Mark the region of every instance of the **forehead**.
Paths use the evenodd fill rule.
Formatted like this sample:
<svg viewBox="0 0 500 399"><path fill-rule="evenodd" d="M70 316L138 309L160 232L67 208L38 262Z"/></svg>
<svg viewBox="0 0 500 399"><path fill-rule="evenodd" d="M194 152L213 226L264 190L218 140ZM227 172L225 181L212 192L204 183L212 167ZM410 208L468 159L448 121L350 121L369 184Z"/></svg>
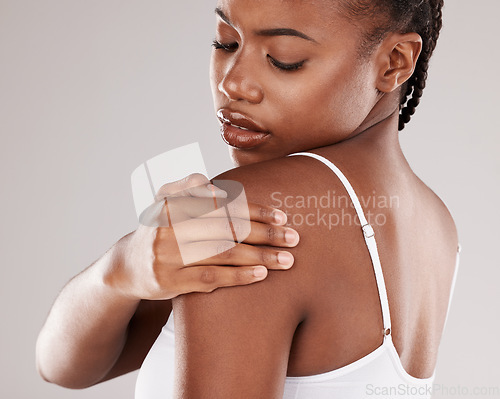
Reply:
<svg viewBox="0 0 500 399"><path fill-rule="evenodd" d="M333 37L346 36L351 38L357 29L339 13L337 5L340 0L218 0L217 6L228 18L234 27L243 31L247 29L276 28L292 28L300 31L313 38L320 43L329 42Z"/></svg>

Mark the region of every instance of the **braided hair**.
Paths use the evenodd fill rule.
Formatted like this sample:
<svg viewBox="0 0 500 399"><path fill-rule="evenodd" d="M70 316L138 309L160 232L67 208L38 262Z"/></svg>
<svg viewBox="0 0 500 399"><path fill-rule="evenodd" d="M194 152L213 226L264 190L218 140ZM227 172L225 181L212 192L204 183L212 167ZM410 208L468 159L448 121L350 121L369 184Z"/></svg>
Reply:
<svg viewBox="0 0 500 399"><path fill-rule="evenodd" d="M411 77L402 85L399 109L399 131L403 130L406 124L410 122L411 118L420 102L426 83L429 61L436 46L440 31L442 27L442 8L445 0L341 0L340 9L347 18L360 20L369 27L363 33L363 38L359 48L360 57L365 57L371 54L389 32L407 33L412 32L418 33L422 39L422 49Z"/></svg>

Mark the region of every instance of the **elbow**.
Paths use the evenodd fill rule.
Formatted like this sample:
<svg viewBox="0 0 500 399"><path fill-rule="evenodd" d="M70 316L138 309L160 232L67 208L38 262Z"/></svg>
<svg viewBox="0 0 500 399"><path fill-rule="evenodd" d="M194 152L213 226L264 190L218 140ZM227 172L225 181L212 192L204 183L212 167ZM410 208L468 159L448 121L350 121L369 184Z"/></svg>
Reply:
<svg viewBox="0 0 500 399"><path fill-rule="evenodd" d="M64 387L67 387L61 379L56 374L52 373L45 367L43 365L37 355L36 364L36 368L39 375L45 382L57 385Z"/></svg>
<svg viewBox="0 0 500 399"><path fill-rule="evenodd" d="M84 389L89 387L94 384L88 384L77 380L71 376L67 375L59 370L52 368L54 367L44 366L42 362L37 358L36 364L36 368L38 373L43 380L48 383L54 384L64 388L73 389Z"/></svg>
<svg viewBox="0 0 500 399"><path fill-rule="evenodd" d="M47 350L43 350L43 346L39 338L36 345L36 368L40 377L46 382L70 389L81 389L88 388L96 383L90 383L82 380L80 375L70 372L74 368L64 366L63 362L57 362L57 356Z"/></svg>
<svg viewBox="0 0 500 399"><path fill-rule="evenodd" d="M79 390L91 387L96 383L88 383L75 379L73 376L65 375L62 373L48 371L47 369L43 369L37 362L37 369L38 373L43 380L48 383L54 384L67 389Z"/></svg>

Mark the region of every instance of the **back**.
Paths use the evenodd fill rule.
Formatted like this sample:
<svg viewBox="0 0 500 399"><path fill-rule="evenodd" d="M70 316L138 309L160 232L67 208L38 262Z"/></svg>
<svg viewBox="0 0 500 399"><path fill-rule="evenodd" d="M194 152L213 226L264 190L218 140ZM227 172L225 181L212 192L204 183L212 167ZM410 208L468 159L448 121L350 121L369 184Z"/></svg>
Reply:
<svg viewBox="0 0 500 399"><path fill-rule="evenodd" d="M334 164L324 157L313 153L305 153L290 154L314 158L322 163L335 173L344 186L350 205L354 207L356 215L353 219L349 213L342 214L342 220L346 215L349 223L357 225L360 233L364 238L373 268L382 315L383 328L378 330L383 338L383 342L361 357L347 364L328 371L306 376L288 376L285 381L284 398L296 399L313 397L321 399L336 396L346 398L370 397L372 395L381 395L385 397L430 398L435 373L434 369L428 377L415 377L406 371L392 339L392 329L390 311L386 286L375 236L374 222L380 227L385 225L390 215L379 210L372 215L371 225L367 219L361 203L367 206L369 202L379 208L388 208L399 207L399 198L395 196L375 195L375 190L369 199L359 198L346 176ZM456 259L451 290L453 290L459 260L457 247ZM317 326L310 326L311 331L321 330L323 323L319 317ZM344 308L339 311L341 319L346 317L348 308ZM424 318L432 309L418 309ZM331 198L335 201L346 196L332 194ZM429 364L436 359L429 359L429 355L422 362ZM349 288L356 292L356 284L349 284ZM415 326L423 332L426 324ZM412 359L416 362L423 359L417 355ZM423 345L433 345L432 341L428 339ZM315 196L307 196L308 200L315 200ZM303 347L299 349L307 354L308 350ZM353 349L360 344L349 344ZM329 228L333 226L328 216ZM341 220L336 213L335 221ZM310 343L314 338L303 340ZM326 200L330 202L330 197L327 193ZM325 347L325 353L329 353L329 348ZM297 360L298 364L303 364L303 360ZM360 326L360 332L366 327ZM316 201L314 207L319 208ZM344 333L346 337L353 335ZM439 340L433 343L439 344Z"/></svg>
<svg viewBox="0 0 500 399"><path fill-rule="evenodd" d="M457 257L457 236L452 218L440 199L415 176L403 158L388 156L382 159L345 147L312 150L334 162L353 187L365 214L375 233L376 244L366 241L345 186L328 166L308 156L292 156L251 165L226 172L215 179L233 179L243 183L249 200L274 206L289 212L289 222L301 235L300 245L290 250L295 258L295 266L285 273L270 271L267 279L255 285L217 290L209 295L191 294L180 297L173 302L175 314L182 320L175 330L182 338L181 349L188 357L206 353L202 358L196 357L197 369L192 369L230 381L237 378L243 387L249 371L257 378L257 370L262 385L270 384L282 370L280 351L289 348L283 398L331 397L333 393L345 398L368 396L378 393L389 398L379 389L401 381L424 390L409 397L428 397L428 386L432 383L439 345L447 313ZM145 362L139 376L140 385L163 395L173 384L175 370L184 366L174 362L174 321L172 314ZM260 343L272 345L267 349L246 349L245 343L254 339L258 331ZM376 279L373 246L384 278ZM382 312L384 299L380 295L381 281L386 289L386 316ZM216 383L212 388L218 392L227 391ZM154 373L165 378L147 378ZM268 306L266 312L259 311L264 304ZM164 386L152 386L151 381Z"/></svg>
<svg viewBox="0 0 500 399"><path fill-rule="evenodd" d="M332 160L342 170L355 191L369 223L373 226L390 310L391 336L403 367L409 375L418 378L428 378L433 376L437 359L438 349L446 318L457 259L458 242L453 220L441 200L408 169L383 167L386 160L363 158L364 163L356 164L357 157L341 156L345 154L323 151L323 156ZM322 373L348 365L371 353L383 343L384 330L380 299L372 263L351 199L338 177L327 167L316 160L303 156L295 156L301 169L309 172L316 183L308 190L298 189L312 199L329 196L331 207L310 200L310 206L299 210L299 201L291 212L305 216L315 212L328 214L327 219L335 223L325 226L317 216L315 225L300 227L301 237L306 232L310 245L304 244L294 252L297 262L306 257L314 269L310 274L311 297L306 317L296 330L291 351L287 376L301 376ZM321 156L321 149L313 151Z"/></svg>

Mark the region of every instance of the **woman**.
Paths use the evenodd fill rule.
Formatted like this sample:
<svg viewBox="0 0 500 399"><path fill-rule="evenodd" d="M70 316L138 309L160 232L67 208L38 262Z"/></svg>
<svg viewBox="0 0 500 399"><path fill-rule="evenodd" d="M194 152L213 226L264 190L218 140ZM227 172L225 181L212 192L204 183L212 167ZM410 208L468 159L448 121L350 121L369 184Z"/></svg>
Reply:
<svg viewBox="0 0 500 399"><path fill-rule="evenodd" d="M289 224L300 233L300 245L291 249L295 266L285 273L272 271L259 283L203 293L193 293L172 298L173 312L141 368L136 393L137 399L174 397L193 398L297 398L430 397L440 340L446 320L458 257L458 240L453 220L444 204L412 171L401 150L397 136L414 113L424 89L428 65L440 31L442 0L407 1L385 0L321 0L316 2L220 0L217 5L217 31L211 67L211 80L215 107L236 168L215 178L242 182L250 202L287 209ZM106 379L125 372L116 368ZM247 254L247 264L256 264L256 259ZM144 323L157 324L149 314ZM237 245L230 256L245 247Z"/></svg>
<svg viewBox="0 0 500 399"><path fill-rule="evenodd" d="M234 163L242 167L225 172L217 178L241 181L252 201L286 208L291 224L301 235L301 244L292 250L295 266L287 273L270 272L268 278L255 285L219 290L211 294L188 294L173 299L173 314L140 370L136 399L163 397L210 398L299 398L429 397L456 268L458 242L454 222L442 201L414 175L401 150L397 136L415 111L425 85L427 66L440 31L442 1L395 1L325 0L317 2L220 0L217 6L217 31L211 67L211 81L215 107ZM333 191L337 199L348 194L354 203L359 197L363 210L339 202L322 207L317 200ZM339 181L342 176L328 160L344 172L348 182ZM333 228L321 220L336 221ZM307 150L309 154L285 156Z"/></svg>

